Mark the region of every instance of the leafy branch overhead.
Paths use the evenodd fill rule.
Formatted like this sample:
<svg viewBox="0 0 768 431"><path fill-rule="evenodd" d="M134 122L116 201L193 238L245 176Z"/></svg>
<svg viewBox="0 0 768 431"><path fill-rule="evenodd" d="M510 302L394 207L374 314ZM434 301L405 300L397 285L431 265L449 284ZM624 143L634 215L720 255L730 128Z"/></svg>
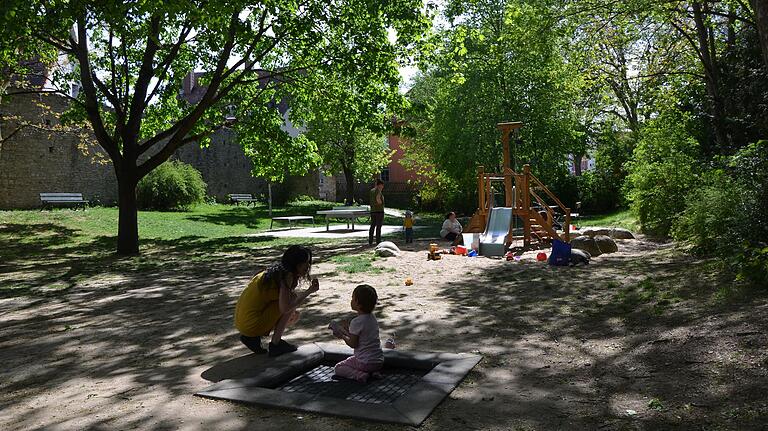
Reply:
<svg viewBox="0 0 768 431"><path fill-rule="evenodd" d="M429 23L418 0L400 0L389 2L354 0L321 1L317 0L113 2L29 2L9 0L9 5L20 17L3 34L33 29L29 37L67 56L71 68L57 83L60 96L71 98L72 108L67 121L88 121L96 138L114 164L120 190L121 219L118 242L130 252L138 250L134 191L137 181L169 158L179 147L194 142L206 143L212 133L226 126L235 128L246 151L269 168L260 173L273 178L283 169L304 171L314 163L315 147L303 138L292 140L285 133L278 101L298 99L323 87L323 75L336 73L356 82L367 94L399 83L398 65L416 48ZM180 97L185 77L194 71L200 85L184 101ZM78 81L82 89L75 98L68 90L68 84ZM234 106L237 114L233 119L224 114ZM396 42L389 41L389 32L397 34Z"/></svg>

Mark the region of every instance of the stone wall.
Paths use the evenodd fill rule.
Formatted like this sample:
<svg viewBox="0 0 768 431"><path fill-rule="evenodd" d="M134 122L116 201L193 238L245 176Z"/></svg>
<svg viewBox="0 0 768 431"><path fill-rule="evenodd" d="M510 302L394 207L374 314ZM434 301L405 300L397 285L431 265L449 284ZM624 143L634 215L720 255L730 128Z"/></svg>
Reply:
<svg viewBox="0 0 768 431"><path fill-rule="evenodd" d="M212 136L212 143L206 148L201 148L196 142L184 146L177 151L174 157L193 166L200 171L204 180L208 186L207 195L215 197L218 201L225 202L228 194L237 193L248 193L256 196L268 194L266 181L251 176L252 165L239 144L235 143L231 131L224 129Z"/></svg>
<svg viewBox="0 0 768 431"><path fill-rule="evenodd" d="M41 128L27 128L13 136L0 146L0 209L31 208L40 207L39 192L63 192L82 193L87 200L102 204L115 204L117 200L117 183L111 161L92 136L84 139L73 133L50 132L43 129L56 125L56 116L49 111L62 113L67 107L66 100L59 96L24 95L4 98L1 110L40 124ZM208 187L207 194L223 202L227 200L226 195L233 193L249 193L255 196L267 196L267 181L251 177L251 163L240 146L235 141L231 131L224 129L215 134L210 145L205 149L194 143L181 147L173 157L191 165L200 171ZM279 198L275 201L285 201L299 195L305 195L335 201L336 195L335 178L315 171L303 177L289 177L284 184L273 185L273 194ZM15 125L7 122L0 125L4 135L15 129Z"/></svg>
<svg viewBox="0 0 768 431"><path fill-rule="evenodd" d="M117 183L112 165L108 157L91 136L84 138L73 132L51 131L57 124L56 116L52 112L63 112L67 106L65 98L53 95L29 95L4 96L1 108L4 112L11 112L29 121L33 121L40 127L26 127L0 145L0 209L31 208L40 206L39 192L62 192L83 193L85 199L98 203L112 203L117 201ZM0 125L5 137L17 128L17 123L5 122Z"/></svg>

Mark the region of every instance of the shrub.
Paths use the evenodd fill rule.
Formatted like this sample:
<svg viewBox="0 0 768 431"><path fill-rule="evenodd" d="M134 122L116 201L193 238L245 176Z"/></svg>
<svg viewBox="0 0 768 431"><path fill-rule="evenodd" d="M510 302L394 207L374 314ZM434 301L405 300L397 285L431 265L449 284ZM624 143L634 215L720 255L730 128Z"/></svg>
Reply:
<svg viewBox="0 0 768 431"><path fill-rule="evenodd" d="M139 207L143 209L170 210L184 210L195 204L202 202L205 198L206 186L199 171L191 166L180 161L167 161L159 166L142 179L137 186L137 197Z"/></svg>
<svg viewBox="0 0 768 431"><path fill-rule="evenodd" d="M734 239L734 232L729 232L739 221L739 216L736 211L737 203L736 185L726 177L722 170L715 170L707 174L708 179L705 185L695 189L686 197L685 208L674 223L671 232L673 237L676 241L690 245L696 254L724 253L723 246L733 247L733 243L725 244L728 238Z"/></svg>
<svg viewBox="0 0 768 431"><path fill-rule="evenodd" d="M643 231L665 236L669 234L674 220L684 208L686 195L697 185L699 172L698 163L699 145L686 129L690 119L688 115L675 108L668 107L656 118L650 121L642 132L641 138L633 152L633 158L628 164L627 195L632 207L638 215Z"/></svg>
<svg viewBox="0 0 768 431"><path fill-rule="evenodd" d="M749 283L764 286L768 284L768 141L762 141L744 148L728 160L723 166L708 173L706 184L690 193L686 201L685 209L675 223L672 232L676 240L690 244L696 253L718 256L739 279Z"/></svg>

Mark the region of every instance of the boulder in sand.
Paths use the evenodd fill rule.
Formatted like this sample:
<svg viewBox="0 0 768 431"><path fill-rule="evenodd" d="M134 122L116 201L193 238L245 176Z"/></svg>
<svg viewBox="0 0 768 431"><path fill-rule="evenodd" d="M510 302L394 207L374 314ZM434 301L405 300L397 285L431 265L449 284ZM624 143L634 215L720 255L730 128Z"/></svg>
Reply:
<svg viewBox="0 0 768 431"><path fill-rule="evenodd" d="M616 243L610 236L604 235L597 235L593 238L602 253L613 253L618 251L618 247Z"/></svg>
<svg viewBox="0 0 768 431"><path fill-rule="evenodd" d="M400 250L395 243L388 241L379 243L376 247L375 252L375 256L386 257L390 257L399 256Z"/></svg>
<svg viewBox="0 0 768 431"><path fill-rule="evenodd" d="M583 250L590 254L592 257L598 256L602 253L594 238L586 235L582 235L572 239L571 244L572 248Z"/></svg>
<svg viewBox="0 0 768 431"><path fill-rule="evenodd" d="M591 257L589 253L583 250L575 248L571 248L570 265L575 266L581 263L585 265L589 264L589 261Z"/></svg>
<svg viewBox="0 0 768 431"><path fill-rule="evenodd" d="M590 228L586 228L581 231L582 235L585 235L590 237L594 237L598 235L610 235L610 233L612 229L611 228L599 227L588 227Z"/></svg>
<svg viewBox="0 0 768 431"><path fill-rule="evenodd" d="M610 236L615 239L634 239L634 236L631 231L628 230L623 228L613 228L611 231Z"/></svg>

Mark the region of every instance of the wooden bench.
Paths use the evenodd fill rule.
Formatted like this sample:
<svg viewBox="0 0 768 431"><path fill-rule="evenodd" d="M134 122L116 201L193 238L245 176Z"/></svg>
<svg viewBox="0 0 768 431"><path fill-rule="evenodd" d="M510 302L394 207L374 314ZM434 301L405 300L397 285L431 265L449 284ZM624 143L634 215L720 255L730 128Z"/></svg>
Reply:
<svg viewBox="0 0 768 431"><path fill-rule="evenodd" d="M241 203L247 203L245 204L252 203L258 202L259 199L253 198L252 194L229 194L228 196L231 202L237 205Z"/></svg>
<svg viewBox="0 0 768 431"><path fill-rule="evenodd" d="M272 228L275 220L280 221L287 221L290 229L291 228L291 224L293 221L293 228L297 227L298 222L304 220L310 220L314 228L315 225L313 216L280 216L278 217L272 217L270 227L270 231Z"/></svg>
<svg viewBox="0 0 768 431"><path fill-rule="evenodd" d="M81 206L85 208L89 201L84 200L82 193L41 193L39 194L43 209L51 207L55 205L71 206L76 207Z"/></svg>

